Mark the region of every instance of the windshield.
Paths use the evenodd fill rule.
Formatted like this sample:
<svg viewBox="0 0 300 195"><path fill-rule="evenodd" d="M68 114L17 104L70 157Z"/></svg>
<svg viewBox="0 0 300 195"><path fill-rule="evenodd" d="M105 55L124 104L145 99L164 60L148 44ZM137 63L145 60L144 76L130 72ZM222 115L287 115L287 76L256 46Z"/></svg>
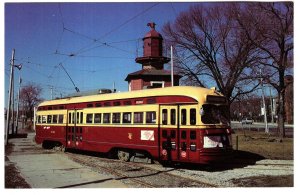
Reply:
<svg viewBox="0 0 300 195"><path fill-rule="evenodd" d="M201 119L204 124L224 124L229 125L229 113L228 106L226 105L218 105L208 104L204 104L201 109L200 111Z"/></svg>

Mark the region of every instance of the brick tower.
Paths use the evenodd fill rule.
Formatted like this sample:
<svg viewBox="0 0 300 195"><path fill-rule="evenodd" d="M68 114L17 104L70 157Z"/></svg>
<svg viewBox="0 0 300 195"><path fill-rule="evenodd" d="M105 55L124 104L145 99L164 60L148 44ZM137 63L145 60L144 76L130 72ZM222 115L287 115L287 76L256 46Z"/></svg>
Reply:
<svg viewBox="0 0 300 195"><path fill-rule="evenodd" d="M169 62L170 58L162 56L163 46L163 39L160 33L155 30L155 23L152 22L147 24L151 29L145 36L143 39L143 57L137 57L135 60L137 63L142 64L142 70L128 74L128 75L124 81L128 81L129 91L145 89L150 88L156 88L167 87L171 86L171 72L167 70L164 70L164 64ZM174 86L179 86L179 80L181 76L177 74L174 74Z"/></svg>

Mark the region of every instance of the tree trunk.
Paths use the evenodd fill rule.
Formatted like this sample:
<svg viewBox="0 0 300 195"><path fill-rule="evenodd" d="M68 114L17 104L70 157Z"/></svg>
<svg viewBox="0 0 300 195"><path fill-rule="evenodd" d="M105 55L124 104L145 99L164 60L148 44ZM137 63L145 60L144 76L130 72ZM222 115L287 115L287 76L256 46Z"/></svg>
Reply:
<svg viewBox="0 0 300 195"><path fill-rule="evenodd" d="M281 90L280 94L279 94L278 117L278 125L279 137L281 141L282 141L282 140L285 136L285 129L284 125L285 117L285 110L284 101L285 97L284 99L285 93L284 95L284 90Z"/></svg>

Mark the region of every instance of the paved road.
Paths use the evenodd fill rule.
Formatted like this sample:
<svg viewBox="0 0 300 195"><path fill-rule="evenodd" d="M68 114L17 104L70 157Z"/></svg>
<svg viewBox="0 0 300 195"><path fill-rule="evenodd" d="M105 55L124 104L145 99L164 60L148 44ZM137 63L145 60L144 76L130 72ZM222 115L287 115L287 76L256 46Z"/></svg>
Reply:
<svg viewBox="0 0 300 195"><path fill-rule="evenodd" d="M234 129L238 129L253 130L263 132L265 131L265 124L263 123L258 123L256 122L252 124L245 124L243 125L239 122L235 121L231 121L231 127ZM294 127L294 125L290 124L285 124L286 136L291 137L293 137ZM269 132L274 133L276 133L278 125L275 123L268 123L269 131Z"/></svg>
<svg viewBox="0 0 300 195"><path fill-rule="evenodd" d="M29 133L28 138L20 139L10 139L9 141L14 144L13 151L8 157L10 162L14 163L18 170L20 171L21 175L32 188L57 188L61 187L65 188L69 187L90 188L126 188L127 186L119 181L114 180L113 176L101 174L77 163L69 159L62 153L50 151L46 151L41 148L41 146L37 146L33 141L34 133Z"/></svg>

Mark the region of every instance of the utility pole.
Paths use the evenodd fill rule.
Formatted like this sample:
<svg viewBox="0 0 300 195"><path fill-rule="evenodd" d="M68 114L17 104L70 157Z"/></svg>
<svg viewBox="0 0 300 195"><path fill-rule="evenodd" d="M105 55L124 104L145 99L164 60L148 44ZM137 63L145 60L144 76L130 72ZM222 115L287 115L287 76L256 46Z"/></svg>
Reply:
<svg viewBox="0 0 300 195"><path fill-rule="evenodd" d="M173 88L174 84L174 76L173 73L174 75L173 70L173 47L171 44L171 85Z"/></svg>
<svg viewBox="0 0 300 195"><path fill-rule="evenodd" d="M14 63L15 49L13 49L12 52L12 58L10 63L11 67L10 74L10 81L9 92L8 99L7 112L6 127L5 144L6 145L8 144L9 128L10 124L11 110L11 103L13 87L13 79Z"/></svg>
<svg viewBox="0 0 300 195"><path fill-rule="evenodd" d="M18 128L19 118L19 114L20 100L20 93L22 80L20 75L19 80L19 88L18 95L17 106L16 121L16 134L18 134Z"/></svg>
<svg viewBox="0 0 300 195"><path fill-rule="evenodd" d="M263 105L264 115L265 129L265 133L269 133L268 123L267 121L267 117L266 108L264 95L263 82L262 74L262 70L260 68L260 75L261 79L260 80L261 84L262 96Z"/></svg>
<svg viewBox="0 0 300 195"><path fill-rule="evenodd" d="M274 123L274 117L273 112L274 114L273 109L273 102L272 97L271 86L269 86L270 92L270 100L271 114L271 123Z"/></svg>

